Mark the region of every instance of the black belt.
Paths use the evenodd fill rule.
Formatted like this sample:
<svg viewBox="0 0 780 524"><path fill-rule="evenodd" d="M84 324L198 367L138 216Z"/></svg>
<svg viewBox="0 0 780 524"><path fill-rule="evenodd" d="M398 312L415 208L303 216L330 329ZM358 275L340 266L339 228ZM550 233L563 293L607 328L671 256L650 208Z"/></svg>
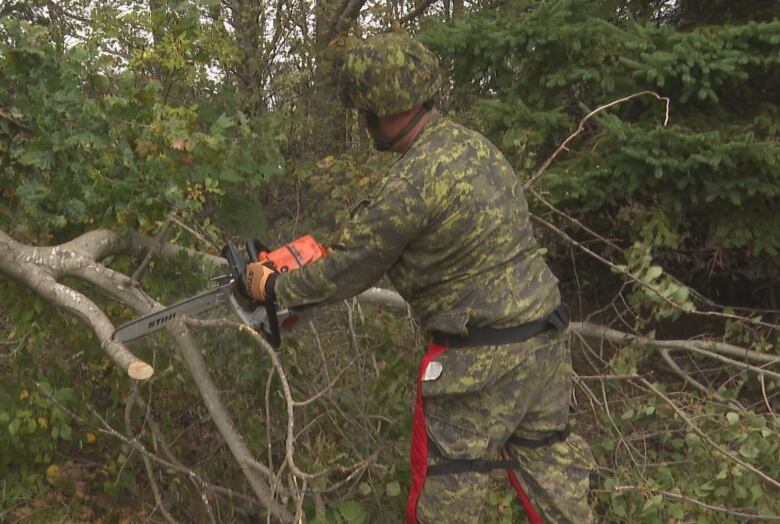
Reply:
<svg viewBox="0 0 780 524"><path fill-rule="evenodd" d="M456 348L499 345L522 342L528 340L549 330L554 329L560 331L565 329L569 323L569 314L567 305L560 304L551 314L544 318L514 327L500 329L492 328L469 327L467 335L455 335L438 332L433 332L433 344L451 348Z"/></svg>

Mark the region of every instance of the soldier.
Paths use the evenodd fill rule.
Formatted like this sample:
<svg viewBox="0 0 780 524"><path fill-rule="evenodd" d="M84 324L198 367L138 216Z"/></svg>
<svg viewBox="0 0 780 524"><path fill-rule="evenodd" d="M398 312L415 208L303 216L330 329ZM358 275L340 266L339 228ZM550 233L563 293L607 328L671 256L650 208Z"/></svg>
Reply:
<svg viewBox="0 0 780 524"><path fill-rule="evenodd" d="M407 504L408 523L474 523L483 521L490 470L505 468L531 522L575 523L593 522L587 496L592 459L585 440L568 432L568 405L572 387L569 345L564 329L569 319L561 307L557 280L545 263L530 226L528 208L517 176L498 149L482 135L455 123L435 110L433 100L442 83L437 61L423 45L404 35L386 34L362 42L348 55L340 79L343 102L359 111L359 124L369 130L377 149L398 152L399 156L376 195L357 209L329 257L295 271L279 275L257 262L246 269L251 294L258 300L273 300L281 307L305 306L341 300L364 291L386 273L432 341L420 364L412 436L412 485Z"/></svg>

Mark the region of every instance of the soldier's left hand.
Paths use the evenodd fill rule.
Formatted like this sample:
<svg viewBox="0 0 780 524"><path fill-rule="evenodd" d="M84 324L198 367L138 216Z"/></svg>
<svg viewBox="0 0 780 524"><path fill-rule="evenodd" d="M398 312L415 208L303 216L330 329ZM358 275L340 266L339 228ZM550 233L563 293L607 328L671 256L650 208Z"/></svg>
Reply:
<svg viewBox="0 0 780 524"><path fill-rule="evenodd" d="M273 284L273 278L269 282L269 277L276 272L264 263L258 262L247 264L245 271L247 291L250 297L260 302L264 302L269 294L268 286Z"/></svg>

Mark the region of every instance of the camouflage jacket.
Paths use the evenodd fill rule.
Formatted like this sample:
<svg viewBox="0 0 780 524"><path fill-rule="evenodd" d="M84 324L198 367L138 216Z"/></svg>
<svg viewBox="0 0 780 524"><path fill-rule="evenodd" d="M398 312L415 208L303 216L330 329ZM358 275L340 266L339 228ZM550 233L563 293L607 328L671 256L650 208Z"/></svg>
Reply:
<svg viewBox="0 0 780 524"><path fill-rule="evenodd" d="M410 303L413 313L424 329L456 334L467 334L467 326L509 327L543 317L556 307L560 299L556 279L543 260L531 229L528 210L519 179L498 149L481 134L463 127L435 113L410 148L396 161L377 194L358 208L328 257L311 265L279 276L274 288L280 306L290 307L337 301L357 294L374 284L386 273L400 294Z"/></svg>

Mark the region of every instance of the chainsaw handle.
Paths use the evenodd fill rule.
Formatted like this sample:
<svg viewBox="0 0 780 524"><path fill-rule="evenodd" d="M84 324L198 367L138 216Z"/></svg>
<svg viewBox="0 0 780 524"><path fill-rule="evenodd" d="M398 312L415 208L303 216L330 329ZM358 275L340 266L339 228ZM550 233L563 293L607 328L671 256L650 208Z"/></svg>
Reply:
<svg viewBox="0 0 780 524"><path fill-rule="evenodd" d="M279 348L281 341L280 329L278 321L275 302L271 300L266 300L265 305L269 330L265 334L269 342L274 348ZM246 241L246 248L250 262L260 262L259 257L261 252L267 252L268 250L258 239L250 239Z"/></svg>
<svg viewBox="0 0 780 524"><path fill-rule="evenodd" d="M221 251L221 256L226 259L232 276L237 285L238 290L244 297L252 299L249 295L246 280L245 269L249 260L242 258L239 253L237 248L230 242L228 242Z"/></svg>
<svg viewBox="0 0 780 524"><path fill-rule="evenodd" d="M267 250L263 244L257 239L248 239L245 243L250 262L259 262L260 253Z"/></svg>

